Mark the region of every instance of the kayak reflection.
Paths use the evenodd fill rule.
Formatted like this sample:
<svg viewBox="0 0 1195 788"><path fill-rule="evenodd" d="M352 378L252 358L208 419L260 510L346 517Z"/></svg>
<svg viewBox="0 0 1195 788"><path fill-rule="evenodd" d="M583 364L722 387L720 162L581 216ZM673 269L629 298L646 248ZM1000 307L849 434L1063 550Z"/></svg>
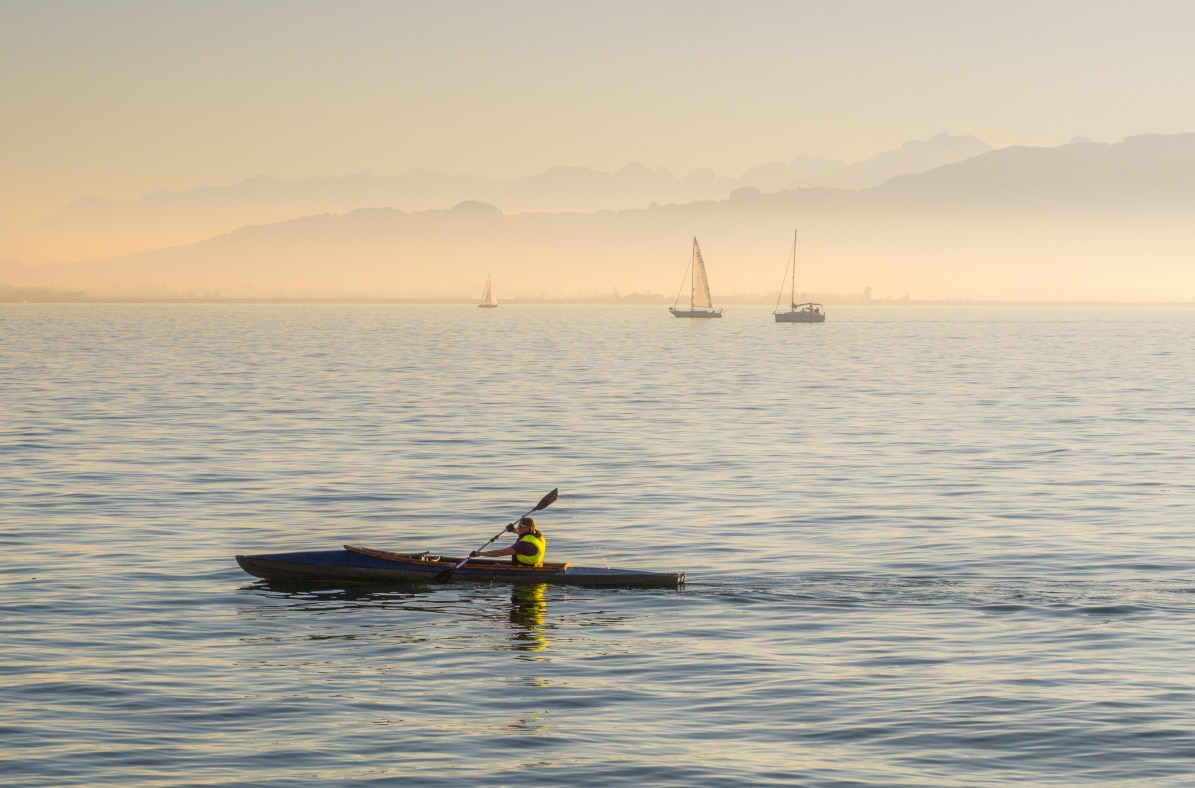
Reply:
<svg viewBox="0 0 1195 788"><path fill-rule="evenodd" d="M241 590L268 594L294 611L324 611L341 605L353 610L374 607L427 614L460 616L463 611L474 611L465 615L462 620L473 618L479 608L486 609L485 618L500 621L505 604L482 586L467 589L472 593L454 594L445 599L444 587L430 586L405 587L401 589L358 587L329 589L300 584L271 581L259 581ZM512 584L508 611L510 648L517 652L540 652L548 647L547 599L549 584L545 583ZM278 604L267 604L251 611L276 613L280 608Z"/></svg>
<svg viewBox="0 0 1195 788"><path fill-rule="evenodd" d="M544 650L549 644L546 634L547 590L549 586L545 583L538 584L516 585L512 589L509 619L512 625L511 639L513 649L517 651L536 652Z"/></svg>

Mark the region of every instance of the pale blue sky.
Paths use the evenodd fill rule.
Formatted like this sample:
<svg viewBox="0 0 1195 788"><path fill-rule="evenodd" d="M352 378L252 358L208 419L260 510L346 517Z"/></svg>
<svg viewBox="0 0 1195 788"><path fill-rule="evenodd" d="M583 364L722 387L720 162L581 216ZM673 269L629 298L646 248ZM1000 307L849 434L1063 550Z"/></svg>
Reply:
<svg viewBox="0 0 1195 788"><path fill-rule="evenodd" d="M972 134L994 145L1058 145L1077 135L1110 142L1138 133L1195 131L1195 4L1186 0L973 0L890 0L634 2L300 2L289 0L174 2L2 0L0 15L0 217L29 221L84 195L131 200L155 189L231 183L259 173L285 178L363 172L384 175L420 168L505 177L529 175L559 163L612 171L633 160L682 174L701 166L734 177L752 165L810 154L853 161L937 133Z"/></svg>

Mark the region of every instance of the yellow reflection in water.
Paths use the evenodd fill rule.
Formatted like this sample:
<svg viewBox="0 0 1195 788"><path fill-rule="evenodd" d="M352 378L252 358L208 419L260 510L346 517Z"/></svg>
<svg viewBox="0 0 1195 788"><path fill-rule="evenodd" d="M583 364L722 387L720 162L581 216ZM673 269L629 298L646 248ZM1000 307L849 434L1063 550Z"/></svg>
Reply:
<svg viewBox="0 0 1195 788"><path fill-rule="evenodd" d="M545 583L514 586L511 597L510 621L512 625L512 648L517 651L532 652L539 652L547 648L549 642L545 635L546 629L545 620L547 608L546 595L548 585Z"/></svg>

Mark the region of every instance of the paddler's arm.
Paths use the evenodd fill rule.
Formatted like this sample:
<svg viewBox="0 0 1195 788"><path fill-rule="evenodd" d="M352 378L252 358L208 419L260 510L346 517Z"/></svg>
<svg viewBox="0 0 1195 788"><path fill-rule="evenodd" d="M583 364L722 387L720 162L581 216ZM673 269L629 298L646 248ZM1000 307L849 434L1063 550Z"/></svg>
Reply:
<svg viewBox="0 0 1195 788"><path fill-rule="evenodd" d="M516 552L513 545L505 548L494 550L473 551L470 553L470 557L498 557L514 555Z"/></svg>

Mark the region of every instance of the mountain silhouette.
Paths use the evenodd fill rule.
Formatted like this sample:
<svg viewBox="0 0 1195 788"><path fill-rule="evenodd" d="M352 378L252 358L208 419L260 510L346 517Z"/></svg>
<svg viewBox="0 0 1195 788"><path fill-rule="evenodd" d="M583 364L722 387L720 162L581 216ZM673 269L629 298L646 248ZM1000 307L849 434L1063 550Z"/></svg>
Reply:
<svg viewBox="0 0 1195 788"><path fill-rule="evenodd" d="M386 207L408 212L449 208L467 199L492 203L508 214L535 212L592 212L724 199L736 188L753 187L768 192L800 186L871 187L896 174L920 172L933 166L986 151L990 147L973 138L939 135L927 141L905 143L900 150L883 153L855 166L802 156L786 164L763 165L748 170L739 178L719 177L706 167L678 177L668 170L631 162L612 174L585 167L558 166L514 181L417 169L396 177L362 174L282 180L260 174L233 185L200 187L182 192L158 191L134 201L79 198L40 224L40 242L56 251L51 259L86 259L194 242L245 226L278 222L323 213L343 214L362 208Z"/></svg>
<svg viewBox="0 0 1195 788"><path fill-rule="evenodd" d="M1115 144L1081 142L1052 148L1007 147L917 174L899 176L868 190L798 188L772 192L741 186L724 198L622 210L511 213L485 201L463 201L448 209L423 211L377 208L322 214L246 227L193 244L72 264L0 267L0 284L81 288L110 293L220 292L225 295L336 295L407 297L474 296L488 272L507 297L573 297L618 291L672 294L684 270L692 235L700 238L714 294L776 292L794 228L799 229L798 284L814 292L858 292L870 285L879 296L913 292L919 297L1141 300L1195 297L1195 236L1187 219L1195 198L1195 134L1138 136ZM556 183L596 179L592 172L553 172ZM649 170L628 173L649 180L663 175Z"/></svg>

